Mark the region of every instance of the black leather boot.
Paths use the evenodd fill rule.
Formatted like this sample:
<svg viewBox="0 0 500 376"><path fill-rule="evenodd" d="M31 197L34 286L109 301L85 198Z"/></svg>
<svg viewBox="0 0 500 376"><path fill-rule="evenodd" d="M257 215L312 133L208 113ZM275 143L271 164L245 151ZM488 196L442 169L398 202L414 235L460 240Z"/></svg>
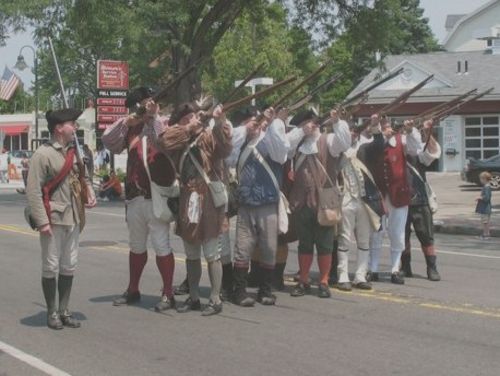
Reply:
<svg viewBox="0 0 500 376"><path fill-rule="evenodd" d="M56 308L56 278L46 278L42 277L42 288L47 308L47 326L52 329L59 330L63 328L61 320Z"/></svg>
<svg viewBox="0 0 500 376"><path fill-rule="evenodd" d="M413 277L413 275L411 265L411 253L406 251L405 250L402 254L401 259L401 270L403 273L405 277L409 277L409 278Z"/></svg>
<svg viewBox="0 0 500 376"><path fill-rule="evenodd" d="M177 295L184 295L189 294L189 285L187 277L186 278L179 286L177 286L174 290L174 294Z"/></svg>
<svg viewBox="0 0 500 376"><path fill-rule="evenodd" d="M221 300L225 301L229 301L233 293L233 267L232 263L222 265L223 271L222 279Z"/></svg>
<svg viewBox="0 0 500 376"><path fill-rule="evenodd" d="M259 287L259 278L260 266L259 262L252 260L251 259L250 272L248 273L247 282L247 286L251 288L254 288Z"/></svg>
<svg viewBox="0 0 500 376"><path fill-rule="evenodd" d="M274 305L276 301L276 296L272 294L272 282L274 278L274 269L260 268L259 289L257 299L257 301L263 305Z"/></svg>
<svg viewBox="0 0 500 376"><path fill-rule="evenodd" d="M335 248L333 252L332 251L332 255L331 268L329 274L329 278L328 283L330 287L332 287L336 284L338 279L337 270L338 264L337 251Z"/></svg>
<svg viewBox="0 0 500 376"><path fill-rule="evenodd" d="M246 290L248 274L248 270L245 268L234 267L233 270L234 290L233 293L233 301L234 303L243 307L250 307L255 304L255 300L249 296Z"/></svg>
<svg viewBox="0 0 500 376"><path fill-rule="evenodd" d="M425 256L427 267L427 275L429 280L432 281L438 281L442 280L436 266L436 256L434 255L432 256Z"/></svg>
<svg viewBox="0 0 500 376"><path fill-rule="evenodd" d="M281 291L285 290L284 277L284 272L286 265L286 263L280 263L275 265L274 272L273 271L274 276L273 281L273 286L276 290Z"/></svg>

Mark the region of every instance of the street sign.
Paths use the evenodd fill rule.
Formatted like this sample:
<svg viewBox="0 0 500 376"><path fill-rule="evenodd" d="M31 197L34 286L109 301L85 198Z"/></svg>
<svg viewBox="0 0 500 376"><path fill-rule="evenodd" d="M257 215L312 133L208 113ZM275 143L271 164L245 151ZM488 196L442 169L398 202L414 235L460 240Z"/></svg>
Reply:
<svg viewBox="0 0 500 376"><path fill-rule="evenodd" d="M128 90L129 86L129 72L128 63L124 61L104 60L98 60L97 65L97 89L109 89Z"/></svg>
<svg viewBox="0 0 500 376"><path fill-rule="evenodd" d="M104 130L116 121L128 114L128 110L125 105L126 98L128 93L129 83L129 69L127 61L102 60L97 61L97 89L96 124L98 130Z"/></svg>
<svg viewBox="0 0 500 376"><path fill-rule="evenodd" d="M98 114L127 114L127 108L123 106L98 106L97 109Z"/></svg>
<svg viewBox="0 0 500 376"><path fill-rule="evenodd" d="M98 98L97 101L97 105L100 106L124 106L125 104L125 98Z"/></svg>

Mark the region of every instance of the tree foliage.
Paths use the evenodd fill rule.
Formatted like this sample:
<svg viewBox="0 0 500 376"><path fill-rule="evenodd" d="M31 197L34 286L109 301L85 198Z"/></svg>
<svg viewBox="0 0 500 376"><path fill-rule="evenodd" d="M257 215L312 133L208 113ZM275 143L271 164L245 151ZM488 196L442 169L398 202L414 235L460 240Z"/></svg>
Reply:
<svg viewBox="0 0 500 376"><path fill-rule="evenodd" d="M322 104L328 105L346 95L358 81L377 63L374 58L376 50L383 54L424 52L438 48L417 0L257 0L253 1L239 0L123 0L0 0L2 7L1 18L18 27L29 24L34 28L40 57L39 76L42 95L54 95L59 89L46 36L52 35L67 91L75 98L95 96L96 62L100 59L128 60L130 67L130 86L145 84L160 85L193 64L196 68L172 93L170 101L177 102L191 99L205 88L220 97L234 86L234 80L242 78L262 61L265 65L263 74L278 80L292 74L303 77L319 66L319 60L333 58L334 62L323 75L323 79L340 70L345 78L323 96Z"/></svg>

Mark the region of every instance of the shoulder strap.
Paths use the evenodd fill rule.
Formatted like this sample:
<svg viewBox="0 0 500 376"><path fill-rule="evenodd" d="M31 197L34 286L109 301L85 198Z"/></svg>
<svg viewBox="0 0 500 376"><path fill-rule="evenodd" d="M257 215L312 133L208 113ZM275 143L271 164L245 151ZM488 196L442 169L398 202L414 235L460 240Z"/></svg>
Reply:
<svg viewBox="0 0 500 376"><path fill-rule="evenodd" d="M256 148L255 146L249 146L252 150L256 158L261 164L264 168L270 177L278 193L279 191L280 193L280 187L275 175L271 168L265 159L261 154Z"/></svg>
<svg viewBox="0 0 500 376"><path fill-rule="evenodd" d="M190 152L191 148L196 145L196 144L203 134L203 132L195 138L195 140L188 145L181 156L179 163L179 174L183 173L182 172L183 166L186 158Z"/></svg>
<svg viewBox="0 0 500 376"><path fill-rule="evenodd" d="M73 166L75 154L75 148L70 148L67 152L65 158L65 162L62 168L57 175L43 186L42 191L42 197L44 206L48 217L50 222L50 211L51 213L50 204L50 199L52 195L57 188L70 172Z"/></svg>
<svg viewBox="0 0 500 376"><path fill-rule="evenodd" d="M238 159L237 168L237 175L239 176L243 168L243 167L251 154L252 154L253 150L260 140L258 138L256 139L251 141L245 144L245 148L241 151Z"/></svg>
<svg viewBox="0 0 500 376"><path fill-rule="evenodd" d="M151 184L151 177L149 168L147 160L147 137L145 134L142 138L142 151L143 163L150 182Z"/></svg>
<svg viewBox="0 0 500 376"><path fill-rule="evenodd" d="M320 169L323 171L327 178L331 186L332 187L336 186L335 185L331 179L328 173L323 165L317 156L318 155L314 155L314 159L316 164L319 165Z"/></svg>

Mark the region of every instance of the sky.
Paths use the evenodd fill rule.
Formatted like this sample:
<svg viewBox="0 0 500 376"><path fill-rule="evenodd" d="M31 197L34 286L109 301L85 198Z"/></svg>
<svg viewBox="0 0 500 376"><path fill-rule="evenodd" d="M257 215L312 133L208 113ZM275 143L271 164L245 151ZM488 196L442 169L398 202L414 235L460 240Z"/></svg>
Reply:
<svg viewBox="0 0 500 376"><path fill-rule="evenodd" d="M447 14L467 14L491 0L420 0L421 7L424 8L424 16L428 18L430 26L435 35L440 42L445 38L446 32L444 27ZM13 35L6 41L6 47L0 47L0 73L1 75L6 64L11 69L15 64L21 47L26 44L33 45L33 43L30 32L24 32L24 33ZM26 91L33 86L34 76L28 68L23 71L13 70L21 79L24 83ZM33 66L33 53L28 49L24 49L23 54L28 65Z"/></svg>

